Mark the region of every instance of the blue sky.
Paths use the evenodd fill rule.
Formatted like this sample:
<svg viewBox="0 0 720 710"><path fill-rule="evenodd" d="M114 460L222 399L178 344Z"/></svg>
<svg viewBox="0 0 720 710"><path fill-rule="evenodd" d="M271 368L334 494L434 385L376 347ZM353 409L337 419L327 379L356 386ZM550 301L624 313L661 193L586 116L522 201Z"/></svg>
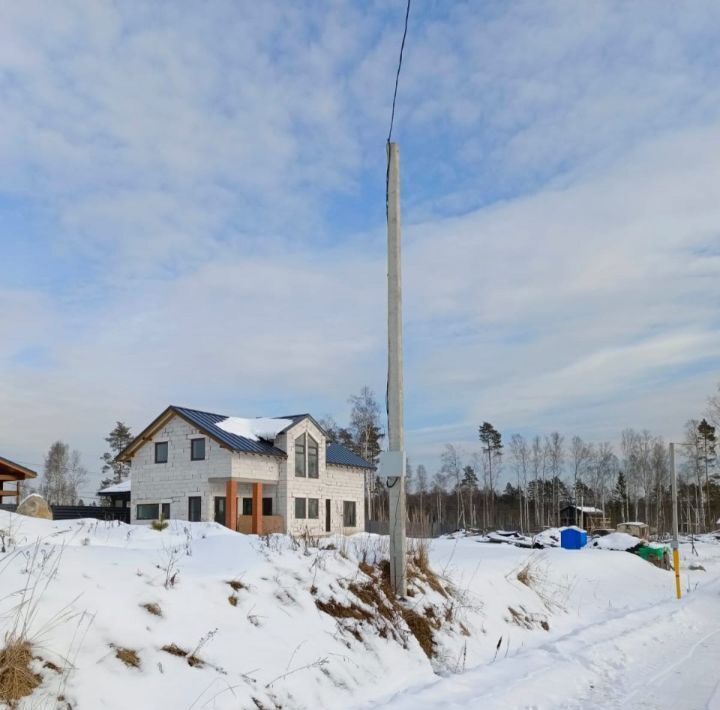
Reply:
<svg viewBox="0 0 720 710"><path fill-rule="evenodd" d="M6 3L0 12L0 258L4 264L0 293L0 454L37 464L57 437L81 450L87 467L96 472L105 434L118 418L139 429L170 402L239 415L269 415L304 410L345 420L348 396L366 383L382 394L385 378L384 145L404 10L404 2L118 3L98 1ZM626 425L677 437L686 418L701 414L719 376L720 84L720 6L715 2L427 2L412 7L394 136L401 146L406 300L407 414L410 457L434 469L445 441L473 451L478 423L489 419L507 434L559 431L612 442Z"/></svg>

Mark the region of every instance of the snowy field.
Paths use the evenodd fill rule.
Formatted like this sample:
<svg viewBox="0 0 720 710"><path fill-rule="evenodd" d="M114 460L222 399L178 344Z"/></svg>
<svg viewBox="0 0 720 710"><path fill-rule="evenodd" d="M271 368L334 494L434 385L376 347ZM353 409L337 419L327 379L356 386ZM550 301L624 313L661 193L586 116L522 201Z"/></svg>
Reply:
<svg viewBox="0 0 720 710"><path fill-rule="evenodd" d="M672 572L663 571L629 553L601 549L532 551L507 545L481 544L473 537L432 541L427 570L422 547L415 549L410 598L403 605L386 601L382 559L386 552L386 539L369 535L304 541L276 535L265 539L232 533L218 524L171 522L166 530L86 520L55 522L31 519L0 511L0 543L0 624L4 635L24 626L33 647L32 669L40 683L18 708L126 709L273 708L642 708L720 708L717 673L720 649L720 544L710 540L682 547L684 599L675 600ZM705 569L686 572L688 563Z"/></svg>

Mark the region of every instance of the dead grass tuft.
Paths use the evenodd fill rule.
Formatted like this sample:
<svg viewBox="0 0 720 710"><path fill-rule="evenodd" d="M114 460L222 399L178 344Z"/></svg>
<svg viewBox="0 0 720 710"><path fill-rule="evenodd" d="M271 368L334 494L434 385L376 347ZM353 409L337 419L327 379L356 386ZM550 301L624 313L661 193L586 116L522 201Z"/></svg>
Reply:
<svg viewBox="0 0 720 710"><path fill-rule="evenodd" d="M240 580L234 579L227 582L233 590L235 592L249 588L247 586L247 585Z"/></svg>
<svg viewBox="0 0 720 710"><path fill-rule="evenodd" d="M115 647L115 656L124 663L127 667L139 668L141 664L140 658L137 652L132 649L120 647Z"/></svg>
<svg viewBox="0 0 720 710"><path fill-rule="evenodd" d="M156 616L161 617L163 616L161 608L158 603L146 603L141 605L142 609L143 608L149 613Z"/></svg>
<svg viewBox="0 0 720 710"><path fill-rule="evenodd" d="M20 639L8 642L0 652L0 702L12 707L21 699L31 694L41 682L41 677L32 671L30 665L33 659L32 648L28 641Z"/></svg>
<svg viewBox="0 0 720 710"><path fill-rule="evenodd" d="M228 601L232 606L236 607L238 603L238 596L234 594L232 594L228 597Z"/></svg>
<svg viewBox="0 0 720 710"><path fill-rule="evenodd" d="M428 658L432 659L434 650L432 628L427 618L410 609L402 609L402 616L413 635L416 639Z"/></svg>
<svg viewBox="0 0 720 710"><path fill-rule="evenodd" d="M161 646L161 650L172 655L179 657L186 657L190 652L183 649L174 643Z"/></svg>
<svg viewBox="0 0 720 710"><path fill-rule="evenodd" d="M173 642L162 647L161 650L172 655L180 658L184 658L191 667L195 667L202 668L206 663L196 655L195 652L190 652L183 649Z"/></svg>
<svg viewBox="0 0 720 710"><path fill-rule="evenodd" d="M373 617L370 613L354 604L348 605L341 604L333 598L327 601L315 600L316 607L321 611L337 619L355 619L361 621L371 621Z"/></svg>

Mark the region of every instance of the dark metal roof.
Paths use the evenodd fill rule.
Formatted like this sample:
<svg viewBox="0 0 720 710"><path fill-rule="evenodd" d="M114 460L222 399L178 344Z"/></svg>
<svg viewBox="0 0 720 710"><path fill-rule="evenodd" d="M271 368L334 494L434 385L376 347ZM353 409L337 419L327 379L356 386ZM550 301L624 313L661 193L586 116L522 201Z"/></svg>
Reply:
<svg viewBox="0 0 720 710"><path fill-rule="evenodd" d="M209 435L223 443L234 451L279 457L286 457L287 453L268 442L260 440L253 440L227 432L216 425L229 417L225 415L209 413L172 405L169 409L175 412ZM369 469L375 469L373 465L340 444L334 443L329 443L326 448L326 460L327 464ZM294 425L306 418L311 420L324 434L324 430L310 414L297 414L276 418L291 420Z"/></svg>
<svg viewBox="0 0 720 710"><path fill-rule="evenodd" d="M328 443L326 453L326 464L349 466L373 470L375 466L361 457L357 455L342 445L337 443Z"/></svg>
<svg viewBox="0 0 720 710"><path fill-rule="evenodd" d="M286 453L268 442L250 439L230 433L215 425L228 418L226 415L214 414L171 405L171 409L206 433L235 451L279 457L286 457Z"/></svg>
<svg viewBox="0 0 720 710"><path fill-rule="evenodd" d="M233 451L283 458L287 457L286 452L267 441L251 439L230 433L216 425L229 417L224 415L171 405L129 443L127 447L117 455L116 460L126 460L132 457L135 449L139 446L173 415L179 416L223 445ZM326 448L326 462L331 465L345 466L372 470L376 467L338 443L329 443ZM281 431L285 431L304 419L308 419L326 435L323 428L310 414L297 414L275 418L291 420L292 424Z"/></svg>

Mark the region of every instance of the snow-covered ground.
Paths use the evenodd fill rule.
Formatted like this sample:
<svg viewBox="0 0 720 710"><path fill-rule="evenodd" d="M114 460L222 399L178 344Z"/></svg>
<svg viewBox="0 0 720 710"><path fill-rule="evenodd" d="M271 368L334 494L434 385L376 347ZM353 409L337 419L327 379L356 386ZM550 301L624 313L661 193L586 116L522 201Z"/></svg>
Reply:
<svg viewBox="0 0 720 710"><path fill-rule="evenodd" d="M0 511L0 530L5 530L5 552L0 554L0 634L9 631L18 618L27 620L37 657L33 667L43 682L20 708L197 708L623 708L716 707L715 669L720 658L720 621L717 614L720 588L720 545L709 541L696 544L698 556L683 545L683 559L706 568L683 576L685 599L675 601L673 576L628 553L600 549L531 551L507 545L482 544L472 537L432 541L429 560L442 582L418 569L413 576L413 594L403 606L385 605L378 563L385 551L385 538L367 535L303 542L280 535L265 539L233 533L213 523L171 523L166 530L85 520L57 522L30 519ZM135 653L138 666L127 665L118 657L124 649ZM422 628L431 629L433 645L422 647ZM162 647L185 651L189 657L174 655ZM17 614L23 594L30 602Z"/></svg>

